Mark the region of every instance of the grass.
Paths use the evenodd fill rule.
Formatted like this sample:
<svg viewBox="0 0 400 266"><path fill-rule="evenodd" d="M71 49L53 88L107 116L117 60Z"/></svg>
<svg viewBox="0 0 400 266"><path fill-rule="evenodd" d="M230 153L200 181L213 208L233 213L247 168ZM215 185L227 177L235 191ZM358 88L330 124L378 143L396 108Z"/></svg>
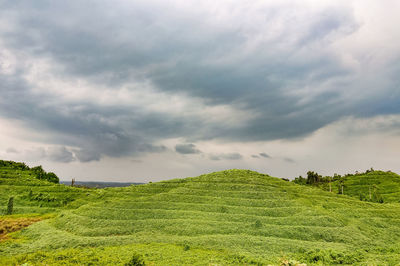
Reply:
<svg viewBox="0 0 400 266"><path fill-rule="evenodd" d="M52 213L54 217L33 224L20 232L12 234L13 238L0 244L0 265L16 265L28 262L33 265L86 264L101 265L111 264L122 265L128 262L134 254L140 254L148 265L172 265L283 264L288 261L311 264L394 265L400 261L400 204L396 202L383 204L361 201L357 198L324 191L320 189L296 184L248 170L230 170L189 178L172 180L122 188L93 189L75 188L45 183L19 183L18 177L14 186L11 182L0 183L0 189L3 205L11 195L15 197L15 208L22 216L31 213ZM57 200L40 200L32 196L41 193Z"/></svg>
<svg viewBox="0 0 400 266"><path fill-rule="evenodd" d="M399 203L400 201L400 177L398 174L388 171L373 171L370 170L364 173L353 174L347 175L342 178L344 187L343 190L344 194L357 198L364 201ZM332 191L337 194L341 189L340 181L338 180L332 182ZM324 190L329 191L329 183L322 183L317 185Z"/></svg>
<svg viewBox="0 0 400 266"><path fill-rule="evenodd" d="M48 215L46 216L35 215L25 216L23 217L7 215L7 216L0 217L0 241L5 240L9 238L9 234L13 232L18 231L34 223L50 217L52 217Z"/></svg>

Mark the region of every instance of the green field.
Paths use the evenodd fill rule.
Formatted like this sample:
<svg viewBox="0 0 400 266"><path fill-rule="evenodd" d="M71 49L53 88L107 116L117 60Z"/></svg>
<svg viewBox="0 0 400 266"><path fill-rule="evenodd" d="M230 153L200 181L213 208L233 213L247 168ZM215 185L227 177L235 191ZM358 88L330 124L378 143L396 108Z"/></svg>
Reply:
<svg viewBox="0 0 400 266"><path fill-rule="evenodd" d="M4 213L10 196L14 196L14 215L0 215L0 219L19 219L25 217L43 217L42 221L36 222L22 230L11 233L7 239L0 242L0 265L7 265L71 265L123 265L129 262L134 255L141 257L147 265L225 265L229 264L244 265L293 265L297 263L316 264L396 265L400 263L400 202L386 200L384 204L365 201L346 195L352 185L348 182L345 195L324 191L316 187L304 186L248 170L229 170L194 177L120 188L93 189L70 187L39 180L28 170L17 170L10 167L0 167L0 201ZM395 180L398 176L378 172L379 180L391 179ZM395 192L381 193L387 199L395 197ZM393 185L399 187L399 182L391 181ZM389 192L397 188L387 186ZM354 177L354 185L358 180Z"/></svg>
<svg viewBox="0 0 400 266"><path fill-rule="evenodd" d="M377 197L382 198L383 202L400 202L400 176L392 172L374 171L370 171L372 172L350 175L344 178L344 194L352 196L357 197L363 200L373 200ZM338 182L333 182L334 191L338 191Z"/></svg>

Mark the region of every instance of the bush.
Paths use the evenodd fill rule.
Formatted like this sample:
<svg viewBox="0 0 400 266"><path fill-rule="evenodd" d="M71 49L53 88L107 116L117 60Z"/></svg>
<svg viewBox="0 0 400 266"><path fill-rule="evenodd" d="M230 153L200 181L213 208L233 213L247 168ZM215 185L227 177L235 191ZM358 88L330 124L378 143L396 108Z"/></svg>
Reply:
<svg viewBox="0 0 400 266"><path fill-rule="evenodd" d="M10 197L8 202L7 209L7 213L5 214L10 215L13 213L13 208L14 198L12 197Z"/></svg>
<svg viewBox="0 0 400 266"><path fill-rule="evenodd" d="M360 253L344 253L331 250L320 250L316 250L308 251L303 254L303 260L310 263L336 264L353 264L362 260L364 256Z"/></svg>
<svg viewBox="0 0 400 266"><path fill-rule="evenodd" d="M47 173L43 170L42 166L38 166L31 168L31 169L35 175L37 179L42 180L46 180L53 183L59 183L59 179L56 174L55 174L51 172Z"/></svg>
<svg viewBox="0 0 400 266"><path fill-rule="evenodd" d="M262 226L262 224L260 220L256 220L255 224L254 222L254 227L257 228L261 228Z"/></svg>
<svg viewBox="0 0 400 266"><path fill-rule="evenodd" d="M136 254L133 254L131 259L127 264L126 262L125 266L144 266L145 264L143 257L139 254L135 253Z"/></svg>

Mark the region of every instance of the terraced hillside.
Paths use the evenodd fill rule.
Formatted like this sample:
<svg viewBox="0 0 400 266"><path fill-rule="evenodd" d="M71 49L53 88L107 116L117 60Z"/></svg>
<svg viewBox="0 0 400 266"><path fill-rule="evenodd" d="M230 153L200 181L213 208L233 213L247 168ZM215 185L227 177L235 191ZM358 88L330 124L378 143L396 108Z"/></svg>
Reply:
<svg viewBox="0 0 400 266"><path fill-rule="evenodd" d="M66 186L47 181L48 180L39 179L35 169L31 169L23 164L14 162L0 161L0 207L0 215L5 214L7 202L11 196L14 202L13 214L30 214L34 213L38 214L53 213L63 208L67 208L81 205L81 202L73 203L79 199L88 200L90 195L95 196L97 190L87 190L80 188Z"/></svg>
<svg viewBox="0 0 400 266"><path fill-rule="evenodd" d="M200 264L277 264L290 260L310 264L397 264L400 260L400 203L381 204L361 201L355 198L328 192L315 188L297 185L283 180L247 170L230 170L200 176L194 178L178 179L124 188L112 188L96 190L96 195L79 201L80 206L71 204L69 208L58 208L55 218L36 223L15 236L16 240L0 244L0 261L4 264L33 263L58 264L62 262L82 264L124 264L136 253L140 254L148 264L163 265Z"/></svg>
<svg viewBox="0 0 400 266"><path fill-rule="evenodd" d="M385 202L400 202L400 176L397 174L392 172L376 171L371 171L369 172L360 174L352 175L347 176L343 178L344 190L344 194L345 194L359 198L363 200L369 200L378 201L381 199ZM340 184L339 180L338 181L333 182L333 190L338 191Z"/></svg>

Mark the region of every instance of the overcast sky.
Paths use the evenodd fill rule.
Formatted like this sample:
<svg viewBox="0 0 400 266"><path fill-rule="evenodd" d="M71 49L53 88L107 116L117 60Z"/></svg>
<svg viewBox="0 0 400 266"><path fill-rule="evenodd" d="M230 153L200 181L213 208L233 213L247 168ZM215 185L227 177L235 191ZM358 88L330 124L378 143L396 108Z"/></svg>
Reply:
<svg viewBox="0 0 400 266"><path fill-rule="evenodd" d="M104 180L142 182L197 175L214 171L233 168L251 169L275 176L293 178L312 170L327 175L365 170L371 167L400 173L400 0L320 1L316 0L286 1L214 1L102 0L36 1L0 0L0 158L27 162L30 166L41 165L48 171L54 171L62 180Z"/></svg>

